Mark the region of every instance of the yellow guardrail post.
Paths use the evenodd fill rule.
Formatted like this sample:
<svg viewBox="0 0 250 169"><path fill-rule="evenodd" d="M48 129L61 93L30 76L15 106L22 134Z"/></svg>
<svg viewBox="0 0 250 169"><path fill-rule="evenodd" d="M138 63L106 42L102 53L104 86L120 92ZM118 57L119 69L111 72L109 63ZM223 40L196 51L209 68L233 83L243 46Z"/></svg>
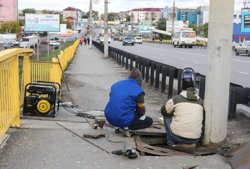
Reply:
<svg viewBox="0 0 250 169"><path fill-rule="evenodd" d="M3 136L10 126L19 127L20 127L20 102L19 77L19 66L18 57L29 53L33 53L34 52L30 49L10 49L0 52L0 138Z"/></svg>
<svg viewBox="0 0 250 169"><path fill-rule="evenodd" d="M54 82L59 82L57 83L61 84L62 76L62 71L60 65L60 64L57 60L56 58L52 58L52 65L50 75L50 80Z"/></svg>
<svg viewBox="0 0 250 169"><path fill-rule="evenodd" d="M12 113L13 113L13 120L12 120L10 125L13 127L20 127L20 103L19 96L20 92L19 90L19 86L18 63L18 56L16 56L16 58L14 62L13 61L12 72L13 74L11 75L10 80L13 82L11 88L10 88L13 92L14 96L12 96L11 100L14 105L14 109ZM9 94L11 94L11 91L9 91Z"/></svg>
<svg viewBox="0 0 250 169"><path fill-rule="evenodd" d="M31 82L31 65L30 54L24 54L24 58L23 63L24 67L23 65L23 77L24 79L23 78L24 83L24 87L29 83Z"/></svg>

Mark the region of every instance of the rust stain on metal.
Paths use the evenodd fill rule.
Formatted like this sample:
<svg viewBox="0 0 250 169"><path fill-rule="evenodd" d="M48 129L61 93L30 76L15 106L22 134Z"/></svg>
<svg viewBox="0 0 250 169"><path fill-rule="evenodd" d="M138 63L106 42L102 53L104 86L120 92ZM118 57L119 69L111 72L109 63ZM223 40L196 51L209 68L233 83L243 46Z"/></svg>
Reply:
<svg viewBox="0 0 250 169"><path fill-rule="evenodd" d="M248 143L248 144L241 147L232 154L233 156L230 161L231 164L234 169L250 169L250 143Z"/></svg>
<svg viewBox="0 0 250 169"><path fill-rule="evenodd" d="M181 152L173 150L166 148L157 147L151 146L145 143L144 143L138 136L135 140L137 150L138 150L143 154L147 153L148 154L162 156L193 156L190 154Z"/></svg>

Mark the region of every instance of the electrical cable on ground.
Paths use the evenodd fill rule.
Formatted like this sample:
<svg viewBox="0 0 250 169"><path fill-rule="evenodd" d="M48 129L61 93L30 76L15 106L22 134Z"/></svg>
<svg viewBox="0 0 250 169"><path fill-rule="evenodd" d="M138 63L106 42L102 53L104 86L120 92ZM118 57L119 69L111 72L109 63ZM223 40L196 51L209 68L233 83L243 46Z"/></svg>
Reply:
<svg viewBox="0 0 250 169"><path fill-rule="evenodd" d="M110 154L110 152L95 144L87 139L86 139L73 131L69 129L57 122L56 124L60 126L66 130L70 132L80 138L84 140L97 148L109 154Z"/></svg>
<svg viewBox="0 0 250 169"><path fill-rule="evenodd" d="M74 104L75 103L70 91L69 86L67 82L66 77L64 73L64 71L60 61L59 57L57 56L58 61L60 66L60 68L62 72L63 81L65 84L70 97L70 101L71 99L73 106ZM106 139L107 141L112 143L119 144L121 143L124 144L122 151L125 152L127 149L127 145L126 141L114 141L110 139L110 134L107 128L107 126L105 126L106 134L107 134ZM65 129L69 131L75 135L81 138L91 144L107 153L111 153L97 145L81 136L65 127L58 123L55 124L57 124ZM61 106L68 112L76 115L80 113L78 112L76 112L65 107L65 106ZM93 124L91 124L86 116L84 116L84 117L91 128L92 128Z"/></svg>
<svg viewBox="0 0 250 169"><path fill-rule="evenodd" d="M106 140L109 142L117 144L124 144L123 149L121 150L125 151L127 149L127 145L126 141L114 141L110 139L110 134L107 127L108 127L106 124L105 128L106 134ZM80 113L74 111L69 108L67 108L64 106L62 106L66 111L70 113L76 115ZM81 116L79 117L84 117L86 121L89 125L92 129L93 124L91 124L86 116ZM113 127L109 126L110 127L112 128Z"/></svg>

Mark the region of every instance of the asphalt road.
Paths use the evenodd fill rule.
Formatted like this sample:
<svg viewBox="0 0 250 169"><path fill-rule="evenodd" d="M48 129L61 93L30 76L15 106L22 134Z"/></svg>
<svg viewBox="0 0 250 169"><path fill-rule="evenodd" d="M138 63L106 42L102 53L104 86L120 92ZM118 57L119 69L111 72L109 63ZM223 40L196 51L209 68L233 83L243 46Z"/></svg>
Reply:
<svg viewBox="0 0 250 169"><path fill-rule="evenodd" d="M122 42L112 41L110 45L117 48L131 53L163 63L174 66L178 68L191 67L197 72L206 75L208 59L207 56L207 49L195 48L192 49L188 48L173 48L173 45L155 44L149 43L137 44L134 46L122 46ZM241 85L245 87L250 87L250 58L244 55L240 56L236 56L232 50L232 57L231 78L231 82Z"/></svg>

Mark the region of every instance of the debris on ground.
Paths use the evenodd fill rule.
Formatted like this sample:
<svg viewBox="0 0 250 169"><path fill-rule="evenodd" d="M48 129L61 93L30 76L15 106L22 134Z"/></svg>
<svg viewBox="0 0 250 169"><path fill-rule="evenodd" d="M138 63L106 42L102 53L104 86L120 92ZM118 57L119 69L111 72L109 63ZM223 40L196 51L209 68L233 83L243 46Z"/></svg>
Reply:
<svg viewBox="0 0 250 169"><path fill-rule="evenodd" d="M238 168L241 169L249 169L250 167L250 143L247 144L243 146L242 146L236 150L236 151L232 153L232 157L230 161L230 162L233 167L233 168L238 169Z"/></svg>
<svg viewBox="0 0 250 169"><path fill-rule="evenodd" d="M83 137L88 138L94 139L98 139L106 136L104 135L106 134L100 133L92 133L88 134L83 134Z"/></svg>

